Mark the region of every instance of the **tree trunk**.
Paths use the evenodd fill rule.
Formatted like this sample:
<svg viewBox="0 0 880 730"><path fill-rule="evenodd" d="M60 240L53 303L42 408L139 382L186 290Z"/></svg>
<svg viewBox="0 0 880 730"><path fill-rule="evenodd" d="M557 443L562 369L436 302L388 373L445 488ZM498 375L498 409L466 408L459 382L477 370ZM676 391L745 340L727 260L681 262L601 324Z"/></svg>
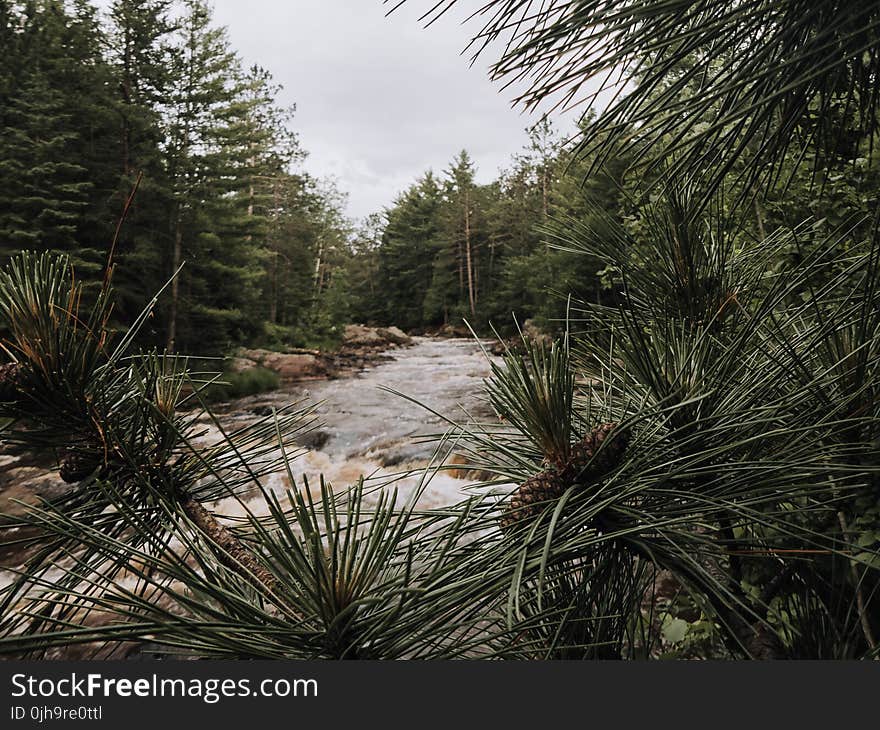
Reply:
<svg viewBox="0 0 880 730"><path fill-rule="evenodd" d="M469 304L472 317L476 317L476 285L473 264L470 223L470 202L469 193L465 194L465 241L467 272Z"/></svg>
<svg viewBox="0 0 880 730"><path fill-rule="evenodd" d="M273 324L277 323L278 275L278 261L279 255L277 251L273 253L272 260L271 287L268 319Z"/></svg>
<svg viewBox="0 0 880 730"><path fill-rule="evenodd" d="M457 257L459 288L459 299L464 295L464 258L462 241L459 239L457 243L458 252Z"/></svg>
<svg viewBox="0 0 880 730"><path fill-rule="evenodd" d="M323 249L323 245L319 243L316 257L314 273L313 277L316 294L320 293L321 269Z"/></svg>
<svg viewBox="0 0 880 730"><path fill-rule="evenodd" d="M278 274L279 264L278 260L281 254L278 249L279 231L279 207L280 203L279 182L276 177L273 181L273 207L271 237L269 238L272 247L271 282L271 286L269 308L269 321L274 324L277 323L278 315Z"/></svg>
<svg viewBox="0 0 880 730"><path fill-rule="evenodd" d="M175 351L175 345L178 313L179 291L179 275L178 270L181 264L182 254L182 225L181 214L179 209L175 221L174 243L172 257L172 268L173 278L171 282L170 301L170 309L166 349L170 353Z"/></svg>

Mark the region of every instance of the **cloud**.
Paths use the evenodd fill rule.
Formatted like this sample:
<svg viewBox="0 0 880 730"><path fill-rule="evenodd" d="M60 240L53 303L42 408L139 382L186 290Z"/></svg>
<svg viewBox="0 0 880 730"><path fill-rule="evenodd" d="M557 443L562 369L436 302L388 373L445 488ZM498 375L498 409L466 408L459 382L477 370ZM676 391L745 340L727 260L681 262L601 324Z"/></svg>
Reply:
<svg viewBox="0 0 880 730"><path fill-rule="evenodd" d="M339 187L349 194L349 215L360 218L391 204L398 193L429 168L441 173L460 150L466 148L477 166L479 182L488 182L527 141L526 129L538 120L511 107L513 92L487 80L492 50L473 67L462 51L479 27L479 20L463 26L461 21L484 4L481 0L460 0L455 9L426 30L417 18L434 4L433 0L411 0L389 17L384 16L390 6L377 0L213 0L215 24L226 26L232 46L246 65L260 64L283 86L281 105L297 104L293 125L309 155L305 167L313 175L336 177ZM112 0L92 0L105 11Z"/></svg>
<svg viewBox="0 0 880 730"><path fill-rule="evenodd" d="M314 174L336 176L340 187L349 193L349 214L359 218L390 204L398 192L429 167L440 172L460 149L467 148L478 166L480 179L487 182L526 141L525 128L536 120L511 108L509 98L487 79L486 64L471 67L461 52L477 25L460 25L461 11L424 30L416 19L427 3L414 0L387 19L381 0L249 0L215 0L215 22L227 26L231 42L246 63L257 63L267 68L284 88L282 102L298 105L294 125L310 154L305 167Z"/></svg>

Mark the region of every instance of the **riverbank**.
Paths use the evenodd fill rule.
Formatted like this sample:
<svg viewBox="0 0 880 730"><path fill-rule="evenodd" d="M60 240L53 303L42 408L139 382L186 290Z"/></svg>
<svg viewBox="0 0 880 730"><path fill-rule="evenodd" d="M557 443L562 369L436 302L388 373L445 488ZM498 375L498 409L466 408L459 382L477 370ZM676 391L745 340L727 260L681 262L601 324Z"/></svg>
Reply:
<svg viewBox="0 0 880 730"><path fill-rule="evenodd" d="M284 351L241 348L226 364L226 370L235 374L262 369L275 373L281 382L287 384L298 382L344 377L371 365L390 359L389 350L411 346L414 339L396 327L372 327L352 323L344 328L339 348L327 351L299 348L289 348Z"/></svg>

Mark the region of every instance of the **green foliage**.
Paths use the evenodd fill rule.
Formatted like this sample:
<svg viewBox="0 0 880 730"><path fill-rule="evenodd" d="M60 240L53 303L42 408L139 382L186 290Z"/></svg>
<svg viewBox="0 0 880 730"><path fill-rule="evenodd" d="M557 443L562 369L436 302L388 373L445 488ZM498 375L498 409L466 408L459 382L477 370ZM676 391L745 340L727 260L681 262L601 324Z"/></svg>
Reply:
<svg viewBox="0 0 880 730"><path fill-rule="evenodd" d="M211 415L198 406L201 385L193 381L180 358L138 353L133 346L138 327L148 320L153 304L137 318L134 329L121 333L113 347L109 347L107 326L113 291L105 284L96 303L82 308L79 288L67 259L46 254L39 257L25 255L13 260L0 281L3 325L14 334L3 347L16 356L22 373L15 380L13 397L0 404L3 416L13 419L4 432L5 440L31 448L56 450L61 459L61 476L75 484L60 499L40 504L22 518L5 516L2 539L34 546L22 576L2 591L2 641L15 641L18 635L37 635L68 624L69 616L77 614L84 623L99 607L103 587L116 584L128 561L137 553L162 554L176 532L189 530L200 513L197 503L248 490L277 467L275 428L304 422L302 412L280 413L237 432L235 443L224 435L220 445L196 448L194 441L205 432L198 419ZM72 570L56 580L49 578L61 558L70 559ZM51 531L18 532L24 524L39 524L50 515ZM148 581L136 587L132 595L144 597L152 590ZM214 541L230 533L215 523ZM21 606L43 606L34 614ZM118 548L108 553L108 542Z"/></svg>
<svg viewBox="0 0 880 730"><path fill-rule="evenodd" d="M619 181L608 172L592 175L583 186L586 164L575 162L548 121L531 130L529 146L496 181L483 186L476 182L476 170L466 150L458 154L439 181L430 171L403 193L387 211L381 237L373 233L373 248L354 251L350 270L370 269L370 289L359 296L354 311L366 320L413 329L429 329L445 324L460 325L463 318L479 331L490 332L490 326L515 335L516 323L535 318L547 331L563 330L569 293L584 299L602 299L597 260L548 249L539 227L557 214L583 216L597 204L609 215L617 215L621 206Z"/></svg>
<svg viewBox="0 0 880 730"><path fill-rule="evenodd" d="M274 371L257 367L238 372L225 373L199 393L205 401L210 403L235 399L275 390L280 386L280 378Z"/></svg>
<svg viewBox="0 0 880 730"><path fill-rule="evenodd" d="M240 344L258 343L265 325L307 330L324 288L310 278L310 272L342 267L343 261L319 264L325 249L343 249L349 227L341 214L342 198L297 169L305 154L290 127L293 110L277 107L278 88L264 69L245 66L231 48L225 30L215 27L209 5L198 0L114 0L104 17L89 3L53 0L24 3L0 2L0 256L4 262L22 250L64 252L92 290L98 283L107 246L134 183L142 175L137 195L117 236L116 259L119 263L115 323L129 326L155 291L174 277L168 294L138 335L144 345L223 356Z"/></svg>
<svg viewBox="0 0 880 730"><path fill-rule="evenodd" d="M713 238L719 222L701 217L686 192L648 217L660 250L681 245L687 222L689 256L657 257L653 263L620 249L631 240L611 223L601 236L566 228L571 250L584 250L617 266L628 285L625 309L582 303L582 316L572 324L591 336L573 336L573 347L525 345L525 359L511 353L487 384L499 420L462 426L454 446L470 463L499 476L485 487L526 481L569 445L572 435L613 420L633 433L631 444L590 481L574 483L530 519L500 530L508 488L484 489L458 504L435 510L416 509L425 482L401 504L392 490L297 486L288 460L291 433L279 415L235 434L223 434L216 447L195 446L199 425L209 410L179 415L185 385L193 383L176 358L131 356L134 332L120 337L120 345L86 369L46 382L26 404L28 424L13 423L14 437L31 446L47 445L39 434L91 439L87 424L70 418L85 405L107 446L93 472L76 486L68 499L38 505L3 528L25 532L38 549L19 580L3 593L0 651L40 655L55 645L151 639L153 646L200 656L290 658L615 658L683 655L872 657L870 628L878 622L875 534L853 516L864 499L877 501L879 413L874 386L880 357L880 246L876 240L841 243L848 231L805 253L803 261L774 272L766 264L792 234L777 233L763 248L737 250L735 236ZM73 289L67 261L22 259L4 281L4 312L35 310L58 341L104 342L98 328L79 329L79 322L105 320L102 303L75 316L52 317L59 294ZM726 285L736 286L738 307L723 318L714 315L717 298L650 297L659 276L670 282L673 294L715 267L724 252ZM225 497L240 516L224 529L194 502ZM26 346L37 329L19 325L16 350L36 364L51 356L40 340ZM651 591L661 570L681 584L681 597L656 606ZM287 464L288 489L282 496L262 486L261 477ZM843 273L816 290L805 287L817 270L831 264ZM96 610L112 616L97 626L87 620ZM3 413L22 417L21 405Z"/></svg>
<svg viewBox="0 0 880 730"><path fill-rule="evenodd" d="M662 4L624 0L614 3L545 3L526 25L509 22L527 3L489 3L488 39L518 29L495 71L535 81L527 100L537 101L604 70L621 70L633 83L604 116L586 125L595 155L571 162L540 127L512 171L490 186L476 185L472 163L461 153L439 182L429 174L396 201L381 237L374 225L352 252L332 200L285 176L258 193L241 140L261 140L262 100L265 78L232 73L235 63L200 3L190 2L181 57L199 61L203 128L176 127L167 195L174 205L172 260L184 249L208 255L228 239L235 250L199 259L183 290L171 284L168 323L187 306L211 345L235 341L252 320L250 292L269 293L269 337L306 327L328 334L356 300L399 324L439 324L465 314L481 324L518 297L535 315L552 286L571 299L565 340L548 348L527 342L493 370L486 394L497 419L453 425L452 441L440 443L493 477L458 504L417 510L425 481L402 503L389 484L338 489L297 484L289 465L292 422L278 416L226 435L208 409L181 410L204 393L179 358L137 353L132 346L149 310L109 348L109 286L88 305L67 259L22 256L0 277L0 305L14 366L2 369L7 436L31 447L63 449L62 469L82 476L70 495L5 521L2 530L35 550L19 579L0 594L0 651L39 654L68 643L129 641L148 636L154 646L203 656L283 658L644 658L650 657L877 658L880 611L880 490L880 249L873 174L859 162L846 172L839 158L861 159L877 106L873 3ZM512 484L520 490L576 449L572 439L601 425L632 434L598 469L557 473L554 498L532 502L527 518L506 521ZM295 250L311 252L297 306L286 309L281 265L295 207L307 200L313 213ZM223 525L200 503L222 498L236 516ZM263 272L237 257L267 239ZM286 466L285 493L267 489L260 478ZM197 447L206 420L221 433L214 446ZM212 300L211 283L229 277L229 301ZM580 178L578 187L559 170L564 160ZM169 88L191 93L179 72ZM98 611L111 616L97 626L88 621ZM644 174L635 182L623 173L633 166ZM209 195L205 215L192 203ZM806 210L829 214L804 222Z"/></svg>
<svg viewBox="0 0 880 730"><path fill-rule="evenodd" d="M536 451L551 463L563 465L568 459L569 448L573 438L573 373L569 362L568 341L553 344L548 350L543 343L533 343L522 337L522 351L508 352L503 365L492 363L493 379L487 382L487 392L495 412L522 433L533 437Z"/></svg>

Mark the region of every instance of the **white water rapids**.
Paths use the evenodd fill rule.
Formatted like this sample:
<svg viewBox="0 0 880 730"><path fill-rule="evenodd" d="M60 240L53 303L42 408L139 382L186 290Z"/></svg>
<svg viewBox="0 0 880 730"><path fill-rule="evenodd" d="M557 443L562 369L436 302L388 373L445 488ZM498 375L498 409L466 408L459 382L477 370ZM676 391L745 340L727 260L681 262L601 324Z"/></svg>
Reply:
<svg viewBox="0 0 880 730"><path fill-rule="evenodd" d="M301 488L305 476L314 492L322 475L339 493L363 476L369 485L394 479L394 484L403 497L420 482L424 466L431 460L438 443L428 437L442 434L450 427L449 420L457 422L492 417L483 395L483 381L491 372L488 358L473 339L433 339L416 337L412 346L385 352L391 359L345 377L290 386L267 394L245 398L227 405L219 418L230 431L270 411L295 402L316 404L317 426L301 440L307 451L289 463L297 488ZM465 496L461 489L471 483L452 470L434 473L419 503L423 507L435 507L453 503ZM292 485L285 472L270 476L265 486L279 492ZM259 512L259 504L250 503L248 507ZM228 513L228 503L219 510Z"/></svg>

